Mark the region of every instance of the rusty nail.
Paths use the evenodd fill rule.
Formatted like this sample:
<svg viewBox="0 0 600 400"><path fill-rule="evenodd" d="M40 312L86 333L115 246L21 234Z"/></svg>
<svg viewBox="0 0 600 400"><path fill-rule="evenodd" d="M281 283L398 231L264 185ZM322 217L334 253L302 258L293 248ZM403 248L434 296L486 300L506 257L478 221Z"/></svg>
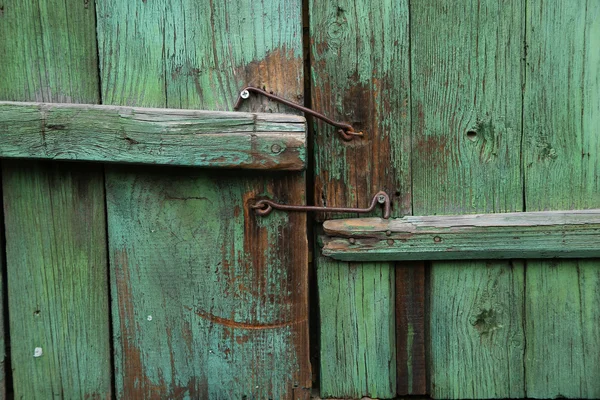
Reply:
<svg viewBox="0 0 600 400"><path fill-rule="evenodd" d="M349 243L351 244L355 244L356 241L355 238L349 238Z"/></svg>

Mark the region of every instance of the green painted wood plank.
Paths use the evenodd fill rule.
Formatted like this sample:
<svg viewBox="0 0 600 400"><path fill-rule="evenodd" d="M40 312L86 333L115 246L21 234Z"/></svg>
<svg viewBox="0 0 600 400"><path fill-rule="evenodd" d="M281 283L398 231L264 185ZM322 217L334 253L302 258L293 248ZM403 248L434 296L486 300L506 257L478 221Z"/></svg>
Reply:
<svg viewBox="0 0 600 400"><path fill-rule="evenodd" d="M524 95L524 133L525 193L527 210L582 209L600 206L600 136L597 131L600 124L600 2L583 0L557 2L550 7L544 2L536 0L527 4L527 34L526 84ZM565 261L528 261L526 279L526 372L527 396L537 398L600 398L600 333L598 329L600 318L600 260L569 260Z"/></svg>
<svg viewBox="0 0 600 400"><path fill-rule="evenodd" d="M258 219L249 207L258 198L268 197L287 203L305 203L305 182L303 173L254 173L113 166L107 169L108 226L112 276L116 389L118 398L306 398L310 395L311 375L308 354L307 247L305 215L280 213ZM285 97L303 100L301 4L299 0L196 2L98 0L97 11L103 102L122 105L219 110L231 109L240 88L247 84L266 88ZM264 99L254 98L244 103L244 110L265 112L290 111Z"/></svg>
<svg viewBox="0 0 600 400"><path fill-rule="evenodd" d="M11 363L15 398L107 398L111 396L111 376L105 214L102 168L95 166L78 166L50 163L4 161L2 167L6 238ZM15 101L76 102L94 103L99 101L94 2L45 0L39 1L1 0L0 8L0 99ZM36 348L40 348L41 356L36 357Z"/></svg>
<svg viewBox="0 0 600 400"><path fill-rule="evenodd" d="M73 104L0 102L0 158L23 158L88 161L115 163L160 164L220 168L300 170L305 169L306 149L306 128L304 118L296 115L165 109Z"/></svg>
<svg viewBox="0 0 600 400"><path fill-rule="evenodd" d="M413 215L479 213L521 211L523 206L520 162L521 122L521 59L523 55L523 2L519 0L509 1L450 1L427 0L410 2L411 26L411 87L413 123L412 153ZM494 262L488 266L482 262L433 262L430 271L429 306L430 394L436 398L500 398L524 396L522 301L521 270L505 262ZM489 335L470 322L486 315L495 315L494 323L498 328ZM502 281L515 283L497 287L495 282L501 277ZM500 287L512 287L508 297ZM479 288L489 288L483 295ZM448 314L450 306L454 314Z"/></svg>
<svg viewBox="0 0 600 400"><path fill-rule="evenodd" d="M336 130L319 121L314 122L314 204L325 206L362 206L376 191L385 190L391 196L395 216L411 213L410 154L410 127L408 1L387 0L383 1L352 0L332 1L311 0L309 4L312 107L333 118L348 122L366 135L349 143L340 140ZM390 321L394 321L394 302L385 302L370 319L372 325L366 325L359 319L361 310L371 306L371 300L358 298L354 308L347 308L344 317L356 320L357 324L341 323L324 315L334 309L345 307L337 287L326 284L334 281L340 264L322 257L317 260L321 317L320 345L329 352L321 352L321 393L336 397L376 395L383 398L396 397L396 344L388 338ZM347 281L342 293L360 293L362 282L376 282L373 290L385 293L395 286L394 269L391 264L362 264L361 279ZM413 394L423 393L420 388L415 387ZM419 363L419 354L414 354L415 364ZM362 342L361 337L368 337L368 343ZM347 339L340 343L337 335ZM407 343L401 343L402 349L407 349ZM389 346L384 354L382 344ZM337 364L329 360L344 360Z"/></svg>
<svg viewBox="0 0 600 400"><path fill-rule="evenodd" d="M524 274L523 262L514 262L508 265L503 261L473 262L463 262L459 265L453 262L439 261L429 275L430 339L430 356L429 373L431 377L431 390L434 398L498 398L507 392L506 398L523 398L523 357L525 343L523 330Z"/></svg>
<svg viewBox="0 0 600 400"><path fill-rule="evenodd" d="M394 289L393 270L385 263L353 264L328 260L319 255L317 274L320 305L320 317L322 322L320 355L322 371L327 371L322 377L321 397L338 397L340 392L349 398L359 398L367 395L374 398L388 397L396 391L395 373L396 363L395 354L389 350L395 347L394 314L389 312L394 308ZM381 370L390 372L382 375ZM383 319L384 314L388 319Z"/></svg>
<svg viewBox="0 0 600 400"><path fill-rule="evenodd" d="M348 261L445 260L532 258L555 258L600 257L600 209L592 210L531 212L443 216L409 216L399 219L366 218L362 219L329 220L324 223L325 232L323 254L339 260Z"/></svg>

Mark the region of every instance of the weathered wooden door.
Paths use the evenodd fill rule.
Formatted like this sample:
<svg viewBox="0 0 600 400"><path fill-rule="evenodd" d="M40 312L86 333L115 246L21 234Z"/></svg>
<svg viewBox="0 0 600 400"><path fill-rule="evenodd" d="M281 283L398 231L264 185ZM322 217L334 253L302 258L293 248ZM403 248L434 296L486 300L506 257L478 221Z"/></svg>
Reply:
<svg viewBox="0 0 600 400"><path fill-rule="evenodd" d="M312 393L328 398L393 397L418 394L435 398L600 398L600 262L596 259L541 260L512 256L508 259L433 261L447 237L435 235L419 260L400 261L407 238L388 228L349 221L355 214L275 212L266 217L256 216L251 206L259 199L327 207L364 207L379 190L389 194L394 221L401 217L600 208L600 1L596 0L232 0L0 0L0 154L2 158L3 248L1 351L5 351L1 387L16 398L308 398ZM241 88L250 84L347 122L365 135L342 141L333 127L309 117L308 132L298 111L257 96L245 101L239 114L229 114ZM580 255L597 254L598 245L580 240ZM115 107L63 106L47 103L105 104ZM555 230L545 236L554 240L565 232ZM268 116L264 113L286 113L290 117ZM479 259L487 243L478 243Z"/></svg>
<svg viewBox="0 0 600 400"><path fill-rule="evenodd" d="M359 203L380 189L393 196L394 216L460 214L598 208L600 202L600 1L489 0L443 1L436 0L310 1L312 92L313 106L354 123L368 133L364 140L349 143L330 143L323 125L315 128L315 201L334 205ZM408 262L378 262L389 247L411 246L408 237L386 236L383 229L380 240L371 230L364 241L352 237L345 260L361 252L363 262L317 260L320 314L321 396L389 398L407 394L426 394L436 398L600 398L600 262L596 260L512 260ZM429 246L444 246L442 237L434 237ZM361 234L361 227L344 234Z"/></svg>
<svg viewBox="0 0 600 400"><path fill-rule="evenodd" d="M311 385L308 346L307 261L308 249L305 214L274 214L267 222L255 217L249 206L258 198L267 197L287 202L305 203L305 175L301 168L261 164L262 171L229 171L210 169L4 160L2 167L9 328L3 337L10 338L9 385L16 398L252 398L307 398ZM284 1L171 2L167 0L119 1L115 0L23 1L0 1L0 92L1 100L80 103L214 110L231 110L240 89L247 84L265 86L286 97L303 102L302 11L300 0ZM88 158L110 161L127 154L150 153L149 159L162 158L168 150L165 136L155 148L151 136L142 140L135 136L152 129L180 135L180 155L175 151L166 158L193 161L197 155L193 140L183 141L186 126L202 131L195 118L120 109L109 118L97 109L87 117L90 133L111 127L123 131L121 154L102 148L107 143L86 138L79 110L68 115L35 106L19 118L25 123L36 117L43 128L27 150L41 158ZM74 156L56 150L56 131L75 134L78 129L83 143L72 143ZM249 164L267 161L270 153L286 153L280 145L266 149L251 147ZM281 112L275 103L250 99L243 111ZM218 146L212 146L214 165L244 163L244 159L231 158ZM248 125L260 131L256 120L232 117L223 124L230 132ZM20 130L24 142L12 144L25 146L28 130ZM9 130L6 119L0 122L4 134ZM272 171L268 169L295 169L300 171ZM64 121L50 123L48 117Z"/></svg>

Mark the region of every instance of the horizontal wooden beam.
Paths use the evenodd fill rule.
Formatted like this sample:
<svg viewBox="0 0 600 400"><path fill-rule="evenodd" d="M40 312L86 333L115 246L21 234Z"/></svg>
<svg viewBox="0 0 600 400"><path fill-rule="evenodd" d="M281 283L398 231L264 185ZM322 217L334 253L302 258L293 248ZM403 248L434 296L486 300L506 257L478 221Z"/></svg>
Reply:
<svg viewBox="0 0 600 400"><path fill-rule="evenodd" d="M328 236L322 237L324 255L343 261L383 261L428 260L491 259L527 258L563 258L600 257L600 209L593 210L533 212L448 216L409 216L398 219L371 218L330 220L324 222L324 231Z"/></svg>
<svg viewBox="0 0 600 400"><path fill-rule="evenodd" d="M306 123L304 117L292 115L172 109L165 109L94 105L43 103L0 102L0 158L21 158L89 161L100 162L192 166L200 167L288 170L305 170L306 150Z"/></svg>

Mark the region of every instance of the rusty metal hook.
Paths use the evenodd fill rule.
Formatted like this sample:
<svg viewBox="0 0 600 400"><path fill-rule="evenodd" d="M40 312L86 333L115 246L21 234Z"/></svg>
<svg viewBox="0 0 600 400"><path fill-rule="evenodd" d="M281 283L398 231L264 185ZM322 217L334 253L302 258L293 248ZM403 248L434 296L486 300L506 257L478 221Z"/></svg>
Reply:
<svg viewBox="0 0 600 400"><path fill-rule="evenodd" d="M391 204L390 199L386 192L380 190L372 199L370 205L366 208L329 207L298 205L290 205L280 204L270 200L261 200L250 207L255 210L256 214L260 216L267 216L275 209L285 211L312 212L349 213L368 213L374 210L377 204L381 204L383 208L383 219L389 219L391 212Z"/></svg>
<svg viewBox="0 0 600 400"><path fill-rule="evenodd" d="M363 136L363 132L356 132L352 126L346 123L335 121L318 112L275 95L259 88L248 86L241 90L234 106L234 110L238 110L243 100L249 98L250 92L254 92L298 110L322 120L327 123L340 129L337 131L343 139L350 142L356 136Z"/></svg>

